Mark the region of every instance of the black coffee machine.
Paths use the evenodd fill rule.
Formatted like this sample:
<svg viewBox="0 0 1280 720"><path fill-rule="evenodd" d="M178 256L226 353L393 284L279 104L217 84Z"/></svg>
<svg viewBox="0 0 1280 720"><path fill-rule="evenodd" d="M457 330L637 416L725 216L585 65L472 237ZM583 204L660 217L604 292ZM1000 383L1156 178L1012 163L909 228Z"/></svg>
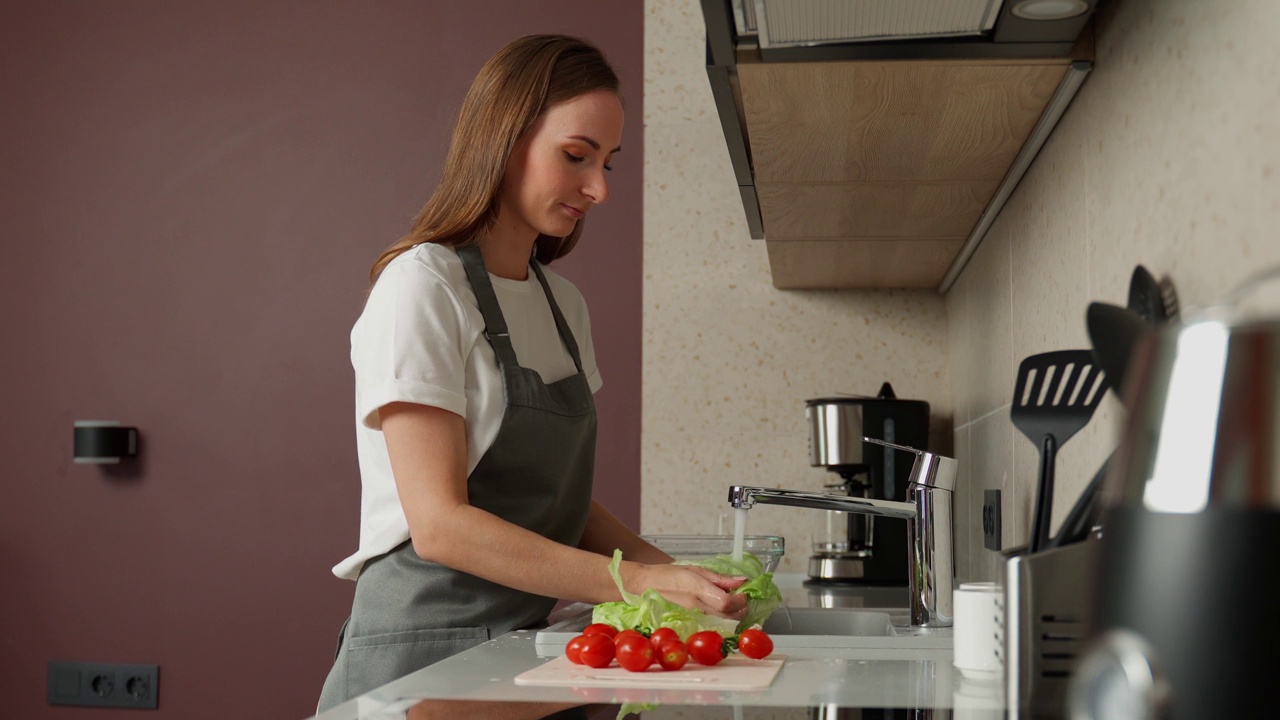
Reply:
<svg viewBox="0 0 1280 720"><path fill-rule="evenodd" d="M927 451L929 431L929 403L920 400L898 400L889 382L884 383L876 397L839 396L806 400L806 415L810 431L810 466L827 468L841 479L826 486L826 491L884 500L905 501L912 462L910 458L875 444L862 442L863 436ZM811 583L848 583L874 585L904 585L908 583L907 520L848 513L831 513L828 523L847 523L848 530L815 542L809 568Z"/></svg>

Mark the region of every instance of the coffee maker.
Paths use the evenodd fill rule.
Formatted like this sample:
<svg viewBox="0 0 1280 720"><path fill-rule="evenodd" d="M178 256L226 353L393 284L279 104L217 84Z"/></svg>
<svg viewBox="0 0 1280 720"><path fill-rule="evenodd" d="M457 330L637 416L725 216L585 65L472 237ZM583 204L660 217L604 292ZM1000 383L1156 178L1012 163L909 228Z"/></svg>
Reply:
<svg viewBox="0 0 1280 720"><path fill-rule="evenodd" d="M840 480L828 484L823 491L884 500L905 501L912 462L882 446L862 441L866 437L924 450L928 447L929 404L923 401L898 399L889 383L884 383L876 397L838 396L806 400L806 415L810 432L810 466L829 469ZM828 535L815 541L809 564L810 581L815 583L883 585L906 585L908 581L907 520L850 513L828 513Z"/></svg>

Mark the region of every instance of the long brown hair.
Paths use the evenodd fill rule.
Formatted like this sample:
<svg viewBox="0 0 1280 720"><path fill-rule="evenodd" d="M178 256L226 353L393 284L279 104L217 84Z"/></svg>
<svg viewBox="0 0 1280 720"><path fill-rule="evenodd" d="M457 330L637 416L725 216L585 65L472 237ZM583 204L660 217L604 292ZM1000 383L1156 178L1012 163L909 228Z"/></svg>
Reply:
<svg viewBox="0 0 1280 720"><path fill-rule="evenodd" d="M512 42L486 62L472 84L461 107L450 144L440 183L419 213L410 232L382 252L369 273L374 283L388 263L412 246L426 241L453 246L471 244L496 221L498 195L512 148L547 108L601 88L618 93L618 78L597 47L581 39L562 35L530 35ZM540 234L535 242L534 256L544 264L567 254L574 247L583 228L581 219L570 234L562 238Z"/></svg>

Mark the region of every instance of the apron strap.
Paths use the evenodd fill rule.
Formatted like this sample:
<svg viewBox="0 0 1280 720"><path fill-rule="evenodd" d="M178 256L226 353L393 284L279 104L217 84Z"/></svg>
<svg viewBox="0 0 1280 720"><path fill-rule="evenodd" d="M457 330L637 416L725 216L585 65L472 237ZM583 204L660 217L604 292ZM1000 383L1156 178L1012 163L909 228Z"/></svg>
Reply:
<svg viewBox="0 0 1280 720"><path fill-rule="evenodd" d="M478 244L457 247L457 252L462 261L485 322L485 335L493 347L500 367L513 369L519 366L510 338L507 326L487 271Z"/></svg>
<svg viewBox="0 0 1280 720"><path fill-rule="evenodd" d="M520 367L509 334L501 308L484 264L481 252L477 243L458 247L457 252L462 261L486 325L485 335L491 344L501 367L514 369ZM536 261L531 260L530 264L543 289L563 344L570 355L579 374L583 371L578 345L558 305L541 269Z"/></svg>
<svg viewBox="0 0 1280 720"><path fill-rule="evenodd" d="M561 339L572 358L579 373L583 373L583 369L578 346L572 332L567 323L557 303L538 262L531 261L531 265L544 290L560 335Z"/></svg>

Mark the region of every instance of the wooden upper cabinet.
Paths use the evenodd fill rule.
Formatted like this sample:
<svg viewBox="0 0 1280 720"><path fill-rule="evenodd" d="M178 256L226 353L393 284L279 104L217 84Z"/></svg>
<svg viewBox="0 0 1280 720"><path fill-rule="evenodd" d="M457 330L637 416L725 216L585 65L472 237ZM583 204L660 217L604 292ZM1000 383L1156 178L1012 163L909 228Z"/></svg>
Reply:
<svg viewBox="0 0 1280 720"><path fill-rule="evenodd" d="M737 69L745 133L774 283L779 288L844 287L938 287L989 206L1067 74L1073 57L1047 59L862 61L783 63L738 62Z"/></svg>
<svg viewBox="0 0 1280 720"><path fill-rule="evenodd" d="M762 64L739 64L738 72L758 183L845 182L857 183L999 181L1022 146L1065 73L1067 60L1049 65L965 65L921 61Z"/></svg>

